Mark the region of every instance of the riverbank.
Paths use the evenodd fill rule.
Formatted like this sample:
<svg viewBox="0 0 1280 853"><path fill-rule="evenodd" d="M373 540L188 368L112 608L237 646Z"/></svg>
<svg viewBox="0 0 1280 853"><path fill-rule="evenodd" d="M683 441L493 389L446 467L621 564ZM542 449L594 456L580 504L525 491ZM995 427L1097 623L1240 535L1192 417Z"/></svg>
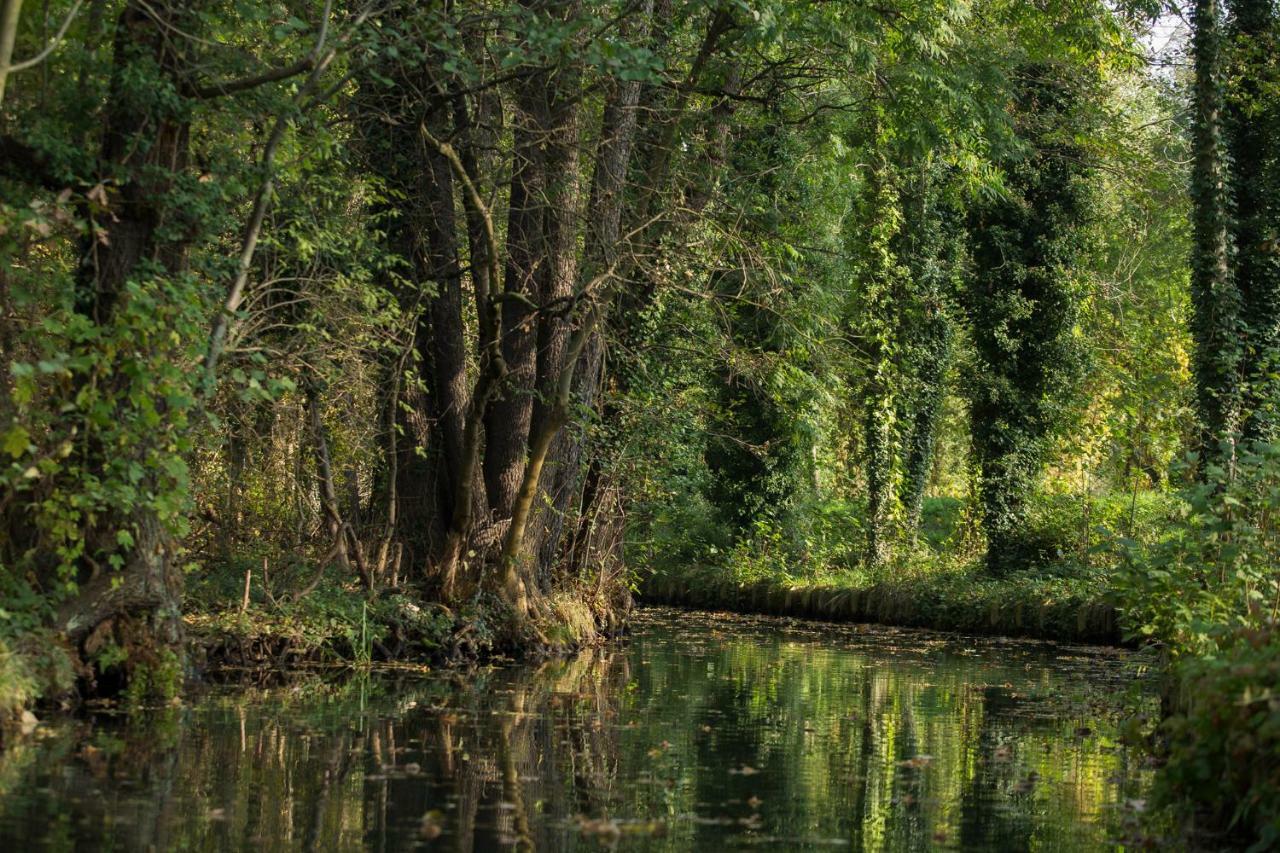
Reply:
<svg viewBox="0 0 1280 853"><path fill-rule="evenodd" d="M368 598L362 590L337 588L313 599L272 604L252 603L246 607L199 607L184 615L194 671L217 675L230 671L287 672L294 669L318 666L358 668L380 663L465 667L498 657L538 659L568 653L600 641L613 630L583 598L563 593L547 598L537 624L518 631L499 601L482 596L457 610L395 591Z"/></svg>
<svg viewBox="0 0 1280 853"><path fill-rule="evenodd" d="M594 591L561 590L540 599L533 619L516 619L496 596L480 595L453 609L411 588L383 589L372 595L350 579L331 578L302 593L269 592L259 577L238 567L214 566L189 582L182 617L183 643L179 654L166 649L147 657L143 667L125 670L127 658L109 633L77 650L30 617L34 626L16 634L0 634L0 738L32 719L30 711L71 710L87 698L137 706L170 701L204 681L278 682L310 669L361 671L383 663L417 669L448 668L465 669L494 660L539 660L568 654L597 643L620 630L632 603L625 589L618 588L607 601Z"/></svg>
<svg viewBox="0 0 1280 853"><path fill-rule="evenodd" d="M692 569L680 574L651 575L640 583L639 594L642 602L747 613L790 616L840 622L860 622L971 633L1120 646L1126 642L1117 609L1094 584L1068 578L1021 576L999 579L983 578L975 572L954 572L869 583L859 578L814 580L771 578L742 581L727 579L715 569Z"/></svg>

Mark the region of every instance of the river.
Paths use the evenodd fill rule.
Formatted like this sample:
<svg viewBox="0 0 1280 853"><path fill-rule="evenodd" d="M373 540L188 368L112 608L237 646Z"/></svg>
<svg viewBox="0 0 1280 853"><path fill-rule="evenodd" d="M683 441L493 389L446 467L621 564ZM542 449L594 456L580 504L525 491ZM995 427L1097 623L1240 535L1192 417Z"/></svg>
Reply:
<svg viewBox="0 0 1280 853"><path fill-rule="evenodd" d="M0 755L0 850L594 850L713 851L746 848L777 850L1103 850L1116 847L1144 807L1152 773L1119 736L1138 714L1154 712L1153 698L1134 657L1120 650L957 636L896 629L651 609L639 611L631 635L575 657L535 667L491 667L472 672L379 671L360 678L315 675L278 687L218 686L205 689L180 706L52 720Z"/></svg>

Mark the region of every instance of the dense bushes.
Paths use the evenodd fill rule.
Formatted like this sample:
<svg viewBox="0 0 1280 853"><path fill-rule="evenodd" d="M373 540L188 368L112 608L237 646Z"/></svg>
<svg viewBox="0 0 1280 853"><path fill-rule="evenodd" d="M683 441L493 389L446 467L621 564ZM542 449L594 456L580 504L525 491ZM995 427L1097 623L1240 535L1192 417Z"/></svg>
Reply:
<svg viewBox="0 0 1280 853"><path fill-rule="evenodd" d="M1221 637L1218 652L1208 657L1189 658L1179 668L1183 708L1164 723L1169 742L1168 764L1159 778L1162 798L1175 804L1188 799L1198 803L1202 825L1223 828L1241 838L1254 838L1252 850L1272 849L1280 843L1280 718L1280 625L1273 622L1263 627L1235 629Z"/></svg>
<svg viewBox="0 0 1280 853"><path fill-rule="evenodd" d="M1280 602L1280 579L1275 570L1275 556L1280 550L1280 445L1256 445L1241 448L1232 473L1209 465L1204 481L1188 490L1175 510L1175 521L1158 541L1146 546L1131 539L1122 540L1125 570L1116 581L1136 634L1166 642L1175 656L1214 652L1220 628L1248 627L1276 617Z"/></svg>
<svg viewBox="0 0 1280 853"><path fill-rule="evenodd" d="M1171 804L1194 803L1196 831L1229 832L1254 841L1254 850L1269 849L1280 840L1280 732L1280 635L1276 621L1280 604L1280 580L1274 561L1280 550L1280 447L1265 444L1240 447L1232 472L1208 464L1202 469L1203 481L1187 491L1164 537L1146 547L1125 541L1125 569L1115 581L1133 634L1159 643L1173 662L1167 699L1173 712L1164 725L1169 762L1160 777L1162 797Z"/></svg>

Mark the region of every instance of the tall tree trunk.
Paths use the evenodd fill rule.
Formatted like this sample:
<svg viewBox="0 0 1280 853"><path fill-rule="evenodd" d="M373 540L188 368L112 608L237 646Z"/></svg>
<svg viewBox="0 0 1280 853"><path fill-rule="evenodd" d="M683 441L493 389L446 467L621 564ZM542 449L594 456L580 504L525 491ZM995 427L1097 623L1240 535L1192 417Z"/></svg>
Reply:
<svg viewBox="0 0 1280 853"><path fill-rule="evenodd" d="M895 180L886 161L880 157L870 168L866 189L866 199L855 222L858 267L861 277L853 335L867 370L864 381L863 463L866 477L866 543L863 562L874 571L887 565L891 556L898 495L897 412L902 389L898 366L904 294L900 261L894 250L900 238L902 214Z"/></svg>
<svg viewBox="0 0 1280 853"><path fill-rule="evenodd" d="M1238 0L1232 4L1230 35L1230 90L1225 100L1223 125L1230 166L1230 191L1234 206L1235 283L1241 302L1241 328L1244 338L1241 369L1242 385L1241 440L1273 442L1280 438L1280 157L1277 153L1277 136L1280 132L1280 77L1275 70L1276 52L1280 47L1280 17L1272 0Z"/></svg>
<svg viewBox="0 0 1280 853"><path fill-rule="evenodd" d="M988 540L987 569L994 576L1025 568L1051 557L1057 542L1040 541L1027 530L1026 507L1049 448L1064 423L1081 366L1078 345L1071 332L1076 320L1079 301L1068 272L1077 259L1090 207L1084 176L1087 154L1060 130L1078 120L1081 95L1076 82L1051 65L1034 65L1021 70L1015 123L1033 156L1012 159L1005 165L1011 197L974 206L969 225L974 270L964 292L979 368L970 379L972 448L980 470L983 525Z"/></svg>
<svg viewBox="0 0 1280 853"><path fill-rule="evenodd" d="M934 463L936 436L950 360L953 331L945 296L945 287L955 265L954 236L946 226L940 214L929 163L922 163L906 194L904 201L903 249L911 276L913 327L907 358L913 391L908 397L906 410L901 416L905 425L903 471L901 497L906 529L914 541L919 528L925 493Z"/></svg>
<svg viewBox="0 0 1280 853"><path fill-rule="evenodd" d="M509 373L485 415L484 477L489 507L497 523L509 518L524 472L533 413L537 366L537 317L535 311L542 265L552 262L545 250L549 244L544 229L547 221L548 177L545 144L552 131L549 100L554 76L544 71L530 74L519 84L507 224L501 351Z"/></svg>
<svg viewBox="0 0 1280 853"><path fill-rule="evenodd" d="M457 508L454 502L464 464L466 419L470 404L454 174L449 158L425 139L422 130L444 139L452 135L451 96L432 85L440 77L439 57L430 54L421 60L387 60L379 76L363 79L356 107L365 155L373 172L395 190L387 228L389 247L408 263L407 282L396 294L403 308L417 316L414 338L416 380L404 383L398 399L389 399L396 426L396 460L385 467L395 470L396 538L404 547L404 558L419 575L439 572ZM453 581L451 569L441 583L449 588Z"/></svg>
<svg viewBox="0 0 1280 853"><path fill-rule="evenodd" d="M1193 367L1196 384L1196 402L1200 425L1200 443L1205 461L1232 467L1240 402L1238 371L1240 345L1238 333L1240 298L1231 276L1226 166L1222 136L1223 95L1222 90L1222 35L1218 0L1195 0L1192 11L1192 51L1194 66L1193 166L1192 170L1193 238L1191 283L1193 316L1192 331L1195 346Z"/></svg>
<svg viewBox="0 0 1280 853"><path fill-rule="evenodd" d="M675 135L688 115L689 98L735 24L726 8L710 12L703 38L682 84L673 91L666 87L623 83L616 109L619 130L608 155L602 149L597 156L596 182L607 176L608 185L618 188L605 198L618 203L616 223L610 216L599 216L601 245L620 247L623 227L636 234L629 242L638 247L633 256L654 253L671 223L670 217L657 217L659 204L669 194ZM552 525L563 525L572 513L573 528L563 547L570 571L592 565L604 566L620 559L621 536L602 530L599 519L625 511L608 458L594 457L585 463L574 461L583 454L582 438L566 433L565 463L556 467L561 480L551 488L572 509L560 512ZM609 337L619 340L618 352L635 352L643 335L641 320L656 294L656 284L633 258L616 257L617 277L623 285L614 291L604 327ZM613 423L618 413L602 396L626 394L630 369L624 358L615 361L607 378L604 372L609 350L603 330L587 343L578 375L577 400L586 405L603 405L602 422ZM673 13L671 0L650 0L640 10L637 42L647 33L655 50L660 47ZM709 137L715 143L727 145L731 106L723 101L714 109ZM544 538L539 550L544 561L554 560L560 549L558 533ZM637 188L632 199L623 195L630 174ZM641 131L636 120L640 115L653 115ZM707 204L712 193L701 193L697 202ZM713 159L723 154L714 148L707 153ZM596 209L596 185L589 209ZM607 237L606 226L618 236ZM605 127L612 121L606 112Z"/></svg>
<svg viewBox="0 0 1280 853"><path fill-rule="evenodd" d="M915 375L917 386L907 430L901 501L904 509L906 526L913 538L920 525L924 499L934 461L936 436L945 390L945 378L950 360L952 332L950 320L941 304L934 302L926 306L926 317L919 346L923 349L921 369Z"/></svg>
<svg viewBox="0 0 1280 853"><path fill-rule="evenodd" d="M180 218L183 213L169 203L174 182L187 166L189 128L185 112L163 97L142 101L136 91L139 76L159 73L159 84L182 92L187 34L196 23L185 3L130 0L116 23L113 67L100 157L105 181L120 175L109 199L113 220L108 224L109 240L85 238L76 279L76 310L104 328L115 321L126 297L126 285L148 267L173 276L182 273L194 228ZM84 566L77 592L58 609L58 625L74 643L89 652L109 638L126 651L126 678L133 678L138 667L159 666L162 655L180 653L182 583L171 532L149 503L142 501L125 517L99 517L91 530L85 531L89 554L120 530L131 531L133 541L118 572ZM101 472L108 463L108 448L90 445L82 462L86 470Z"/></svg>
<svg viewBox="0 0 1280 853"><path fill-rule="evenodd" d="M584 284L619 263L621 226L626 197L626 180L638 124L638 108L642 86L639 81L615 81L604 106L588 205L584 257L580 278ZM536 555L539 580L546 585L553 565L563 552L562 540L567 516L581 510L583 472L582 459L584 437L578 431L557 429L549 448L550 468L540 485L540 496L535 506L538 515L531 526L533 535L527 550ZM604 349L602 334L597 327L585 343L577 365L561 364L559 368L575 370L572 394L566 405L595 406ZM646 0L637 11L629 35L638 41L646 38L652 13L653 0ZM552 398L558 379L544 385L544 394Z"/></svg>

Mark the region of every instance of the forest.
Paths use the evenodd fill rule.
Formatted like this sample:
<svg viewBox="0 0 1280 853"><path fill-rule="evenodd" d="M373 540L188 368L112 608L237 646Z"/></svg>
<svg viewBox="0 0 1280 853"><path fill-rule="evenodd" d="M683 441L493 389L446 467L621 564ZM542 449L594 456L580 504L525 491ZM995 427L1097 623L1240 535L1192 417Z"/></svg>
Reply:
<svg viewBox="0 0 1280 853"><path fill-rule="evenodd" d="M52 719L106 706L140 718L199 694L200 684L302 671L450 670L566 658L652 633L656 605L1127 648L1155 706L1118 724L1149 773L1122 845L1265 850L1280 842L1280 2L1251 0L0 0L0 812L0 838L20 838L5 816L5 763ZM515 795L514 722L469 742L493 744L516 849L558 848ZM986 849L969 817L950 828L943 808L932 839L864 822L857 845L920 850L950 833L963 848ZM600 664L600 714L616 716L636 673ZM613 841L657 824L599 819L584 806L581 836ZM766 631L734 652L743 679L765 678ZM422 816L422 837L455 830ZM1058 773L1046 765L1001 790ZM876 690L917 690L899 675ZM891 713L866 687L865 709ZM759 771L740 756L734 778Z"/></svg>

